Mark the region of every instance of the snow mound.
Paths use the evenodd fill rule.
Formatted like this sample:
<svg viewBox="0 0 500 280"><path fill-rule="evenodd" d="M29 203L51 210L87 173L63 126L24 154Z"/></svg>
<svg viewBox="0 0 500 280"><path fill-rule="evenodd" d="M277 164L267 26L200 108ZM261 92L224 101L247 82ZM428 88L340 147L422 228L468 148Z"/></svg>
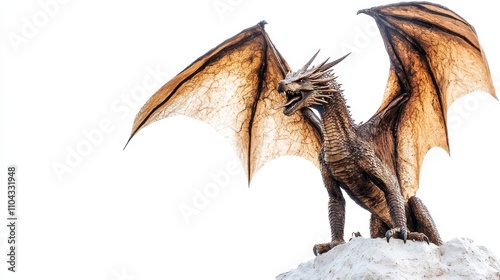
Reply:
<svg viewBox="0 0 500 280"><path fill-rule="evenodd" d="M484 247L475 245L472 240L465 238L455 238L440 246L420 242L408 241L405 245L402 240L392 239L387 243L385 239L360 238L353 238L350 242L340 245L310 261L301 264L295 269L277 276L277 280L321 279L325 280L334 279L462 279L500 279L500 261L491 251Z"/></svg>

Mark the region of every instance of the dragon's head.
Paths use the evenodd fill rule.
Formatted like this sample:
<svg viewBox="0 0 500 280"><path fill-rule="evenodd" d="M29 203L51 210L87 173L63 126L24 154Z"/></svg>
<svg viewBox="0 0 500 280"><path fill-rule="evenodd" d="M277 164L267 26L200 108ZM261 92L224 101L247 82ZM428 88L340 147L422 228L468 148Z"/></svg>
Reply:
<svg viewBox="0 0 500 280"><path fill-rule="evenodd" d="M284 79L279 82L277 88L278 92L286 96L287 101L275 109L284 108L283 113L288 116L303 108L315 105L323 105L327 103L329 98L334 94L341 93L338 85L335 81L336 77L332 73L332 67L337 64L350 54L348 54L334 61L327 63L328 59L319 65L308 68L316 57L319 51L301 68L301 69L293 73L289 72Z"/></svg>

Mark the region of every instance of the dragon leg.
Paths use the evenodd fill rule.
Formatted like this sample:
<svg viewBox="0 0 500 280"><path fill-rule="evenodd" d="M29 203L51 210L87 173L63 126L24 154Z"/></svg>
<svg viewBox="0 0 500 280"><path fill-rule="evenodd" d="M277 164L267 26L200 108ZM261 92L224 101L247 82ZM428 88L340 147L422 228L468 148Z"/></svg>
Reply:
<svg viewBox="0 0 500 280"><path fill-rule="evenodd" d="M330 226L331 228L332 241L328 243L317 244L313 247L313 251L315 255L323 254L331 249L337 245L345 243L343 236L344 236L345 210L345 201L336 197L332 197L330 196L328 205Z"/></svg>
<svg viewBox="0 0 500 280"><path fill-rule="evenodd" d="M370 237L373 238L385 238L385 235L388 230L390 230L390 227L386 224L376 215L375 214L371 214L370 221Z"/></svg>
<svg viewBox="0 0 500 280"><path fill-rule="evenodd" d="M345 200L342 193L338 182L330 176L328 175L326 166L322 166L321 170L323 178L324 183L329 195L328 209L330 226L331 228L331 237L332 241L328 243L317 244L313 246L313 251L315 255L323 254L328 251L335 246L340 244L345 243L344 238L345 212Z"/></svg>
<svg viewBox="0 0 500 280"><path fill-rule="evenodd" d="M412 219L413 225L412 225L415 231L420 232L424 234L428 237L429 241L439 246L442 244L442 241L436 226L427 208L421 200L415 196L412 196L408 201L409 209L409 213Z"/></svg>
<svg viewBox="0 0 500 280"><path fill-rule="evenodd" d="M392 237L402 239L405 243L408 239L410 240L425 241L429 244L429 239L424 233L416 231L414 226L408 226L409 224L413 224L413 216L409 214L411 207L405 200L402 194L396 177L386 165L376 157L368 157L369 160L365 161L363 160L359 161L360 165L370 180L384 193L388 211L390 215L391 225L387 224L387 222L378 221L374 218L370 219L372 220L370 230L372 236L380 236L382 232L381 224L386 223L389 229L385 233L384 235L388 242ZM417 211L423 208L416 207Z"/></svg>
<svg viewBox="0 0 500 280"><path fill-rule="evenodd" d="M442 242L436 226L428 210L422 201L418 197L412 196L405 205L406 218L407 222L407 227L410 232L407 232L407 239L421 241L431 242L439 246ZM385 223L376 215L372 213L370 220L370 234L371 238L382 238L387 237L387 232L391 230L389 226ZM394 237L398 237L396 234Z"/></svg>

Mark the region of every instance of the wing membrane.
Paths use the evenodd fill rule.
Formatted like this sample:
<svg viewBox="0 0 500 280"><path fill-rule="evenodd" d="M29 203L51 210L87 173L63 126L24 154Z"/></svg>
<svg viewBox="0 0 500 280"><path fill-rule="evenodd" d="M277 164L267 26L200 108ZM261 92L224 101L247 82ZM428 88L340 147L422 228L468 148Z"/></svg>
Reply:
<svg viewBox="0 0 500 280"><path fill-rule="evenodd" d="M393 163L405 198L412 196L417 192L420 168L425 155L431 147L440 147L449 152L446 118L447 110L455 100L473 91L485 91L496 97L487 61L473 27L462 18L450 10L442 6L424 2L411 2L377 7L360 11L374 17L379 28L389 55L391 65L389 78L382 104L372 119L372 122L384 123L377 132L384 141L393 145Z"/></svg>
<svg viewBox="0 0 500 280"><path fill-rule="evenodd" d="M198 119L208 123L231 142L236 149L250 180L256 171L268 161L284 155L294 155L303 157L317 164L317 159L320 147L320 140L314 127L303 119L308 117L300 114L288 117L273 108L284 102L284 97L277 93L276 86L290 69L269 38L263 27L265 23L261 23L247 29L227 40L198 59L158 90L146 103L136 117L130 139L141 129L154 122L170 116L183 115Z"/></svg>

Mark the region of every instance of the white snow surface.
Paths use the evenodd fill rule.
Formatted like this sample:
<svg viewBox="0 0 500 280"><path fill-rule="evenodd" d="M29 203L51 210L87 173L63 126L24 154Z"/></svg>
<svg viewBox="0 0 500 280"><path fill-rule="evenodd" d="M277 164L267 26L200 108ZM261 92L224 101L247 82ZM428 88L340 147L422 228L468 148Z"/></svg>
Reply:
<svg viewBox="0 0 500 280"><path fill-rule="evenodd" d="M490 250L483 246L475 245L471 239L465 238L455 238L439 246L422 242L407 241L405 245L402 240L392 239L387 243L385 239L374 239L358 237L345 244L337 246L328 252L300 265L295 269L277 276L276 280L294 280L305 279L309 280L320 279L324 280L335 279L475 279L500 279L500 261Z"/></svg>

